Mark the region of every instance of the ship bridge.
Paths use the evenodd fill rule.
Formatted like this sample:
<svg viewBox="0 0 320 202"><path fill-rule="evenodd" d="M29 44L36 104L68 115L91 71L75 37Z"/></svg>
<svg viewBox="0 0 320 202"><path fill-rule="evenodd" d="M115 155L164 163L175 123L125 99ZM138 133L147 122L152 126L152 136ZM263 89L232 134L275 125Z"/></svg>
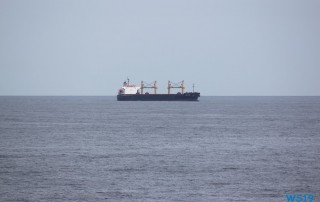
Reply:
<svg viewBox="0 0 320 202"><path fill-rule="evenodd" d="M140 94L140 88L141 88L140 86L132 85L129 84L129 79L126 79L128 80L124 82L122 87L121 87L118 92L119 96L121 94Z"/></svg>

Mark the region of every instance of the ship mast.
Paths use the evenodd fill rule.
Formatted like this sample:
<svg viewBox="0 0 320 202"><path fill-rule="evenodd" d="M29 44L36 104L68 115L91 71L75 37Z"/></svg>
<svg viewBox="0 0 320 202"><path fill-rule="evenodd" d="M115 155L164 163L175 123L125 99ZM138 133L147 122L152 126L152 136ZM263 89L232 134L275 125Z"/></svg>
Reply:
<svg viewBox="0 0 320 202"><path fill-rule="evenodd" d="M153 84L149 83L144 83L144 81L141 81L141 94L143 94L143 89L146 88L153 88L154 90L154 94L157 94L157 89L158 89L157 85L157 81L154 81Z"/></svg>
<svg viewBox="0 0 320 202"><path fill-rule="evenodd" d="M181 94L184 94L184 90L185 88L184 83L184 79L182 82L176 83L171 83L171 81L168 81L168 93L170 96L170 89L173 88L181 88Z"/></svg>
<svg viewBox="0 0 320 202"><path fill-rule="evenodd" d="M157 81L155 81L154 84L154 94L157 94L157 87L158 89L157 85Z"/></svg>
<svg viewBox="0 0 320 202"><path fill-rule="evenodd" d="M141 94L143 94L144 84L142 80L141 83Z"/></svg>

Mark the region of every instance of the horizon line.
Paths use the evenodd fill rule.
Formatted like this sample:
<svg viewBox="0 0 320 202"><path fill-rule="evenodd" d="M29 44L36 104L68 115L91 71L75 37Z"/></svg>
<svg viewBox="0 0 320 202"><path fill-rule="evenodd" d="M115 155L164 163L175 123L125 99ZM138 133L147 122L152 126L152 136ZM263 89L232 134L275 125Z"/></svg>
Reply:
<svg viewBox="0 0 320 202"><path fill-rule="evenodd" d="M201 95L201 97L319 97L320 95ZM111 97L116 96L118 95L0 95L0 97Z"/></svg>

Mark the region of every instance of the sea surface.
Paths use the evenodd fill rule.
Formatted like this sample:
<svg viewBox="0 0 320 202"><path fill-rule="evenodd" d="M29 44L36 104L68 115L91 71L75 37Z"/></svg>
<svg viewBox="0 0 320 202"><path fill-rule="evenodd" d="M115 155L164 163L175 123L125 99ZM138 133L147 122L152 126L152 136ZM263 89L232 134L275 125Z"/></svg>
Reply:
<svg viewBox="0 0 320 202"><path fill-rule="evenodd" d="M55 97L1 96L0 101L0 201L6 202L15 201L95 201L190 201L194 202L205 201L287 201L286 194L313 194L316 202L320 200L320 97L200 97L200 102L117 102L115 97L68 97L60 96Z"/></svg>

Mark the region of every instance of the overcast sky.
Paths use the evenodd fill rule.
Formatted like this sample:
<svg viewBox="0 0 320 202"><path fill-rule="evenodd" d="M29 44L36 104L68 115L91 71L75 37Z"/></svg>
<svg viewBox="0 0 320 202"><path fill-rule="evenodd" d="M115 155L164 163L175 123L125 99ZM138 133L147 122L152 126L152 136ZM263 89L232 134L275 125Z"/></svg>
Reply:
<svg viewBox="0 0 320 202"><path fill-rule="evenodd" d="M196 85L195 89L203 95L320 95L320 0L153 0L110 0L78 1L42 0L0 0L0 95L115 95L128 75L133 83L139 84L142 79L147 82L158 81L160 92L166 92L167 81L179 82L184 79L188 91L192 91L192 82Z"/></svg>

